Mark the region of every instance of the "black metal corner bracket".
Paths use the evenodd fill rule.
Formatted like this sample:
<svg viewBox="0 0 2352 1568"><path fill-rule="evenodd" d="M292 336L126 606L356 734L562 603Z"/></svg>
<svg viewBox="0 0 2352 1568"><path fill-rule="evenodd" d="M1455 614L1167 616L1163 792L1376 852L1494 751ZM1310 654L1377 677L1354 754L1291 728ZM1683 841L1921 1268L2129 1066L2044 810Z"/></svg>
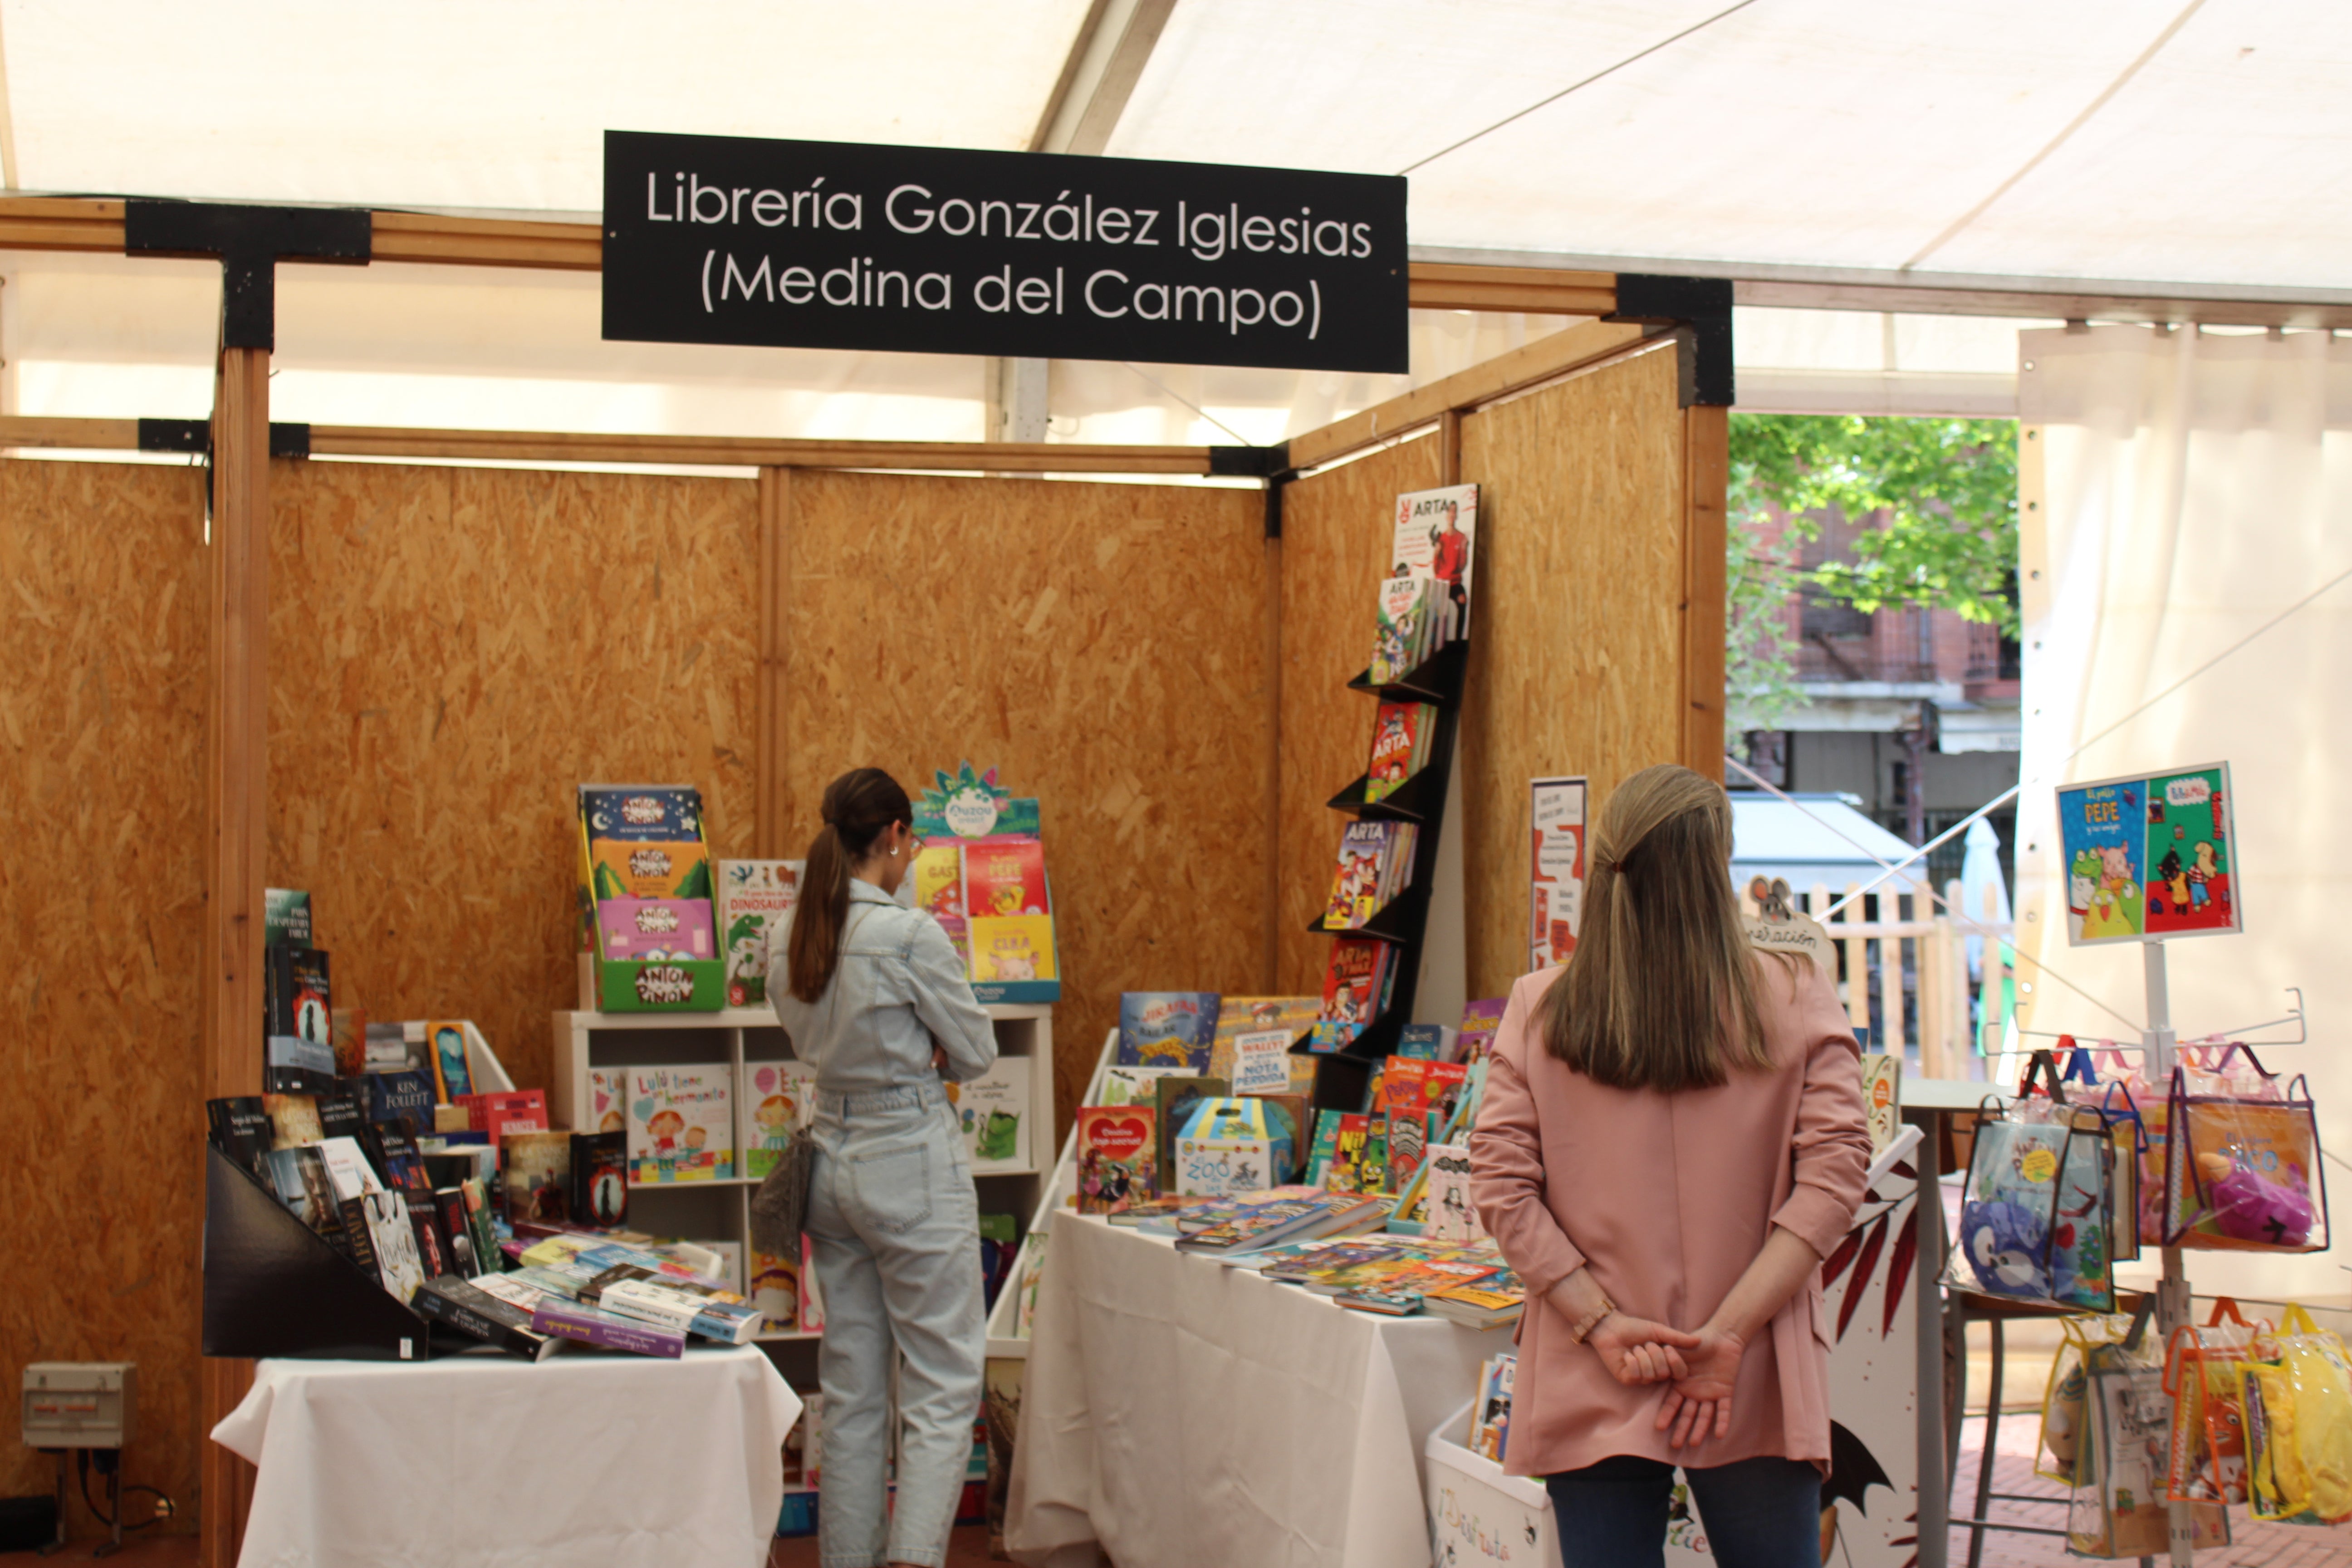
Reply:
<svg viewBox="0 0 2352 1568"><path fill-rule="evenodd" d="M1619 273L1616 284L1618 308L1606 321L1668 324L1690 332L1691 352L1681 355L1681 405L1731 406L1735 397L1732 322L1733 286L1730 279L1626 273Z"/></svg>
<svg viewBox="0 0 2352 1568"><path fill-rule="evenodd" d="M1289 468L1286 442L1270 446L1213 446L1209 448L1211 467L1212 476L1270 478Z"/></svg>
<svg viewBox="0 0 2352 1568"><path fill-rule="evenodd" d="M142 418L137 421L138 449L143 452L178 453L211 458L211 423L205 420ZM268 427L268 456L279 458L307 459L310 453L310 426L307 423L272 422Z"/></svg>
<svg viewBox="0 0 2352 1568"><path fill-rule="evenodd" d="M364 208L303 207L132 198L125 202L125 254L218 258L224 268L222 347L274 351L274 277L276 262L289 259L365 266L372 258L372 214Z"/></svg>

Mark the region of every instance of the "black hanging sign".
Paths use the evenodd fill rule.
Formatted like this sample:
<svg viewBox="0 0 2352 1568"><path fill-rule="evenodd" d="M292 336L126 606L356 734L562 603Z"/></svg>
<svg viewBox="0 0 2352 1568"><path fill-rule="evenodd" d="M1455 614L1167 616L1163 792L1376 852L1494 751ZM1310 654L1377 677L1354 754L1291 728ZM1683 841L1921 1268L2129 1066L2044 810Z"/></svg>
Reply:
<svg viewBox="0 0 2352 1568"><path fill-rule="evenodd" d="M602 336L615 340L1200 363L1380 373L1407 371L1406 181L1395 177L1077 156L611 132L605 133Z"/></svg>

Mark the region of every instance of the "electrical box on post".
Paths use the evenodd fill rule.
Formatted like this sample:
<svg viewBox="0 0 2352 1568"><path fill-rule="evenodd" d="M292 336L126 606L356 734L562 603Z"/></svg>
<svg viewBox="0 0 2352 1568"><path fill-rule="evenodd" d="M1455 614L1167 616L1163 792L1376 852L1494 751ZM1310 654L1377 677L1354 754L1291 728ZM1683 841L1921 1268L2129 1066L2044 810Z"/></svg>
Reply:
<svg viewBox="0 0 2352 1568"><path fill-rule="evenodd" d="M135 1419L135 1364L127 1363L52 1363L26 1364L23 1374L22 1442L35 1449L121 1449L132 1439Z"/></svg>

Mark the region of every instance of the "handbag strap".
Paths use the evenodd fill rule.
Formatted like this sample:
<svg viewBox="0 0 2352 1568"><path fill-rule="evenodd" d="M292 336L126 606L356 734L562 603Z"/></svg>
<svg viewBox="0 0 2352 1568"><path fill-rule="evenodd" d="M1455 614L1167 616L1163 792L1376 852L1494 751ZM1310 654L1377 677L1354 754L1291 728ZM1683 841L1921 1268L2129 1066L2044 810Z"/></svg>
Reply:
<svg viewBox="0 0 2352 1568"><path fill-rule="evenodd" d="M2065 1057L2066 1064L2063 1078L2095 1089L2097 1079L2089 1053L2077 1047L2072 1035L2061 1037L2059 1047Z"/></svg>
<svg viewBox="0 0 2352 1568"><path fill-rule="evenodd" d="M2302 1302L2289 1302L2282 1315L2278 1330L2279 1333L2315 1334L2319 1332L2318 1327Z"/></svg>
<svg viewBox="0 0 2352 1568"><path fill-rule="evenodd" d="M2252 1325L2243 1317L2235 1300L2229 1297L2216 1298L2212 1311L2209 1317L2207 1327L2218 1327L2225 1321L2251 1329Z"/></svg>
<svg viewBox="0 0 2352 1568"><path fill-rule="evenodd" d="M2047 1095L2054 1104L2066 1104L2066 1096L2053 1053L2045 1049L2036 1049L2031 1053L2019 1086L2018 1098L2021 1100L2032 1097L2037 1077L2043 1082Z"/></svg>

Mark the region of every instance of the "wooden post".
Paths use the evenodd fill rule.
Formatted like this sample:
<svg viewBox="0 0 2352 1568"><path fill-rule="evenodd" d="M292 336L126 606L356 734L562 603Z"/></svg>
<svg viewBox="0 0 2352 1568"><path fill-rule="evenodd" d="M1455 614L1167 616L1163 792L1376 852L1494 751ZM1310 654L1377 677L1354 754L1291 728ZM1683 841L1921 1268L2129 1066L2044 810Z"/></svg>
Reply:
<svg viewBox="0 0 2352 1568"><path fill-rule="evenodd" d="M1858 1029L1868 1026L1869 991L1866 940L1850 935L1844 939L1847 986L1845 998L1850 1023ZM1859 922L1862 915L1858 884L1849 883L1845 889L1844 905L1840 924L1851 926Z"/></svg>
<svg viewBox="0 0 2352 1568"><path fill-rule="evenodd" d="M754 857L781 859L790 856L787 838L792 829L786 779L786 678L791 575L789 555L793 469L767 465L759 469L760 584L759 659L755 679Z"/></svg>
<svg viewBox="0 0 2352 1568"><path fill-rule="evenodd" d="M1277 532L1264 540L1265 587L1262 650L1265 670L1261 790L1266 826L1264 840L1265 870L1261 914L1263 939L1260 982L1263 992L1270 995L1282 990L1279 978L1282 891L1280 850L1281 706L1283 685L1283 541Z"/></svg>
<svg viewBox="0 0 2352 1568"><path fill-rule="evenodd" d="M1878 896L1880 914L1878 922L1883 933L1878 940L1880 960L1881 1027L1876 1050L1899 1057L1904 1052L1906 1029L1903 983L1903 938L1895 931L1900 924L1901 896L1885 889L1895 885L1885 882Z"/></svg>
<svg viewBox="0 0 2352 1568"><path fill-rule="evenodd" d="M1684 410L1682 654L1684 716L1681 750L1684 764L1720 783L1724 775L1725 719L1727 494L1728 473L1728 408L1695 405Z"/></svg>
<svg viewBox="0 0 2352 1568"><path fill-rule="evenodd" d="M269 350L227 347L221 352L214 415L205 791L205 898L200 996L205 1094L210 1097L257 1095L262 1084L265 810ZM208 1440L201 1458L201 1544L207 1568L229 1568L236 1561L255 1474L249 1464ZM252 1383L251 1363L207 1358L202 1364L202 1429L206 1431L236 1406Z"/></svg>
<svg viewBox="0 0 2352 1568"><path fill-rule="evenodd" d="M1450 408L1441 414L1438 427L1441 487L1453 487L1462 483L1462 445L1463 416L1459 408Z"/></svg>

